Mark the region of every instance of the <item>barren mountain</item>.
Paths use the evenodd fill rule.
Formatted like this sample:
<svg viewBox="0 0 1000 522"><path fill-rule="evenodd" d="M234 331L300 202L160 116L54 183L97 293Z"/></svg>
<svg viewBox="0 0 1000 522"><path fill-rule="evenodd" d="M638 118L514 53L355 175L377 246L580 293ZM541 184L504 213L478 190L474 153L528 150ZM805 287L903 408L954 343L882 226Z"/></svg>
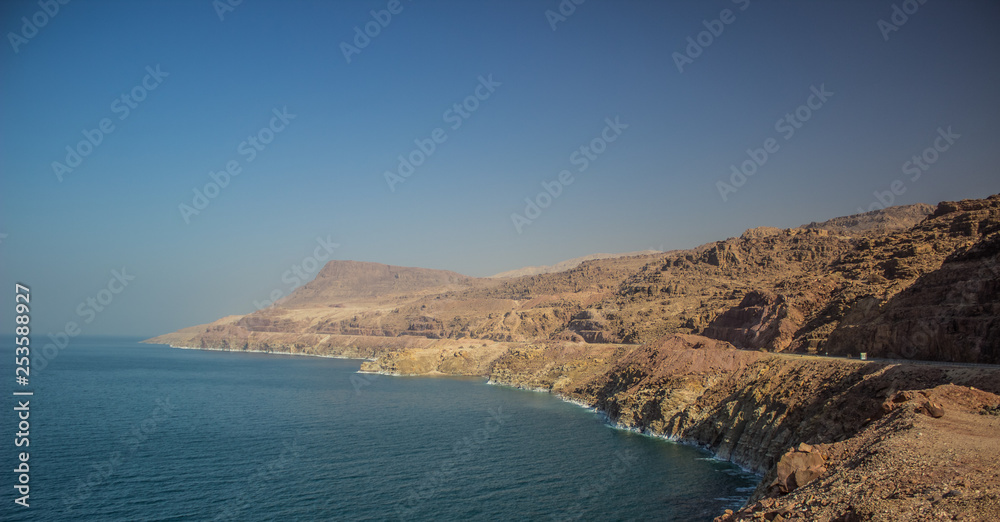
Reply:
<svg viewBox="0 0 1000 522"><path fill-rule="evenodd" d="M748 230L740 236L682 251L588 260L569 270L512 278L472 278L452 272L347 261L330 261L313 280L270 308L204 327L199 336L186 329L182 339L172 334L159 340L211 346L220 334L237 344L254 332L294 335L329 335L479 339L498 342L572 341L642 343L670 334L699 334L749 349L851 355L864 351L874 355L971 362L1000 362L997 301L997 236L1000 231L1000 195L988 199L940 204L932 215L905 229L884 233L887 224L916 219L925 210L919 205L866 213L860 217L831 220L852 225L852 233L830 233L831 221L806 228L782 229L763 227Z"/></svg>
<svg viewBox="0 0 1000 522"><path fill-rule="evenodd" d="M871 231L884 233L904 230L918 223L934 212L934 207L923 203L896 206L853 215L834 218L823 222L813 222L799 228L814 228L827 230L839 234L857 234Z"/></svg>
<svg viewBox="0 0 1000 522"><path fill-rule="evenodd" d="M394 295L440 293L455 290L464 289L474 279L454 272L419 268L402 267L365 262L334 260L327 263L312 281L297 289L280 303L283 308L295 308L334 305L353 300L368 298L376 298Z"/></svg>

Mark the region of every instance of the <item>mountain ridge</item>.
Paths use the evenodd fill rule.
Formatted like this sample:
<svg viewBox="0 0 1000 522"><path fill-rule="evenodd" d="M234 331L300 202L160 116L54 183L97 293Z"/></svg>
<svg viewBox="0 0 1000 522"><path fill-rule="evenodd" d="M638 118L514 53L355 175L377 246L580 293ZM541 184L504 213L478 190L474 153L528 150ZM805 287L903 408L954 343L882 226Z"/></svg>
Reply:
<svg viewBox="0 0 1000 522"><path fill-rule="evenodd" d="M619 254L600 253L583 256L562 261L551 265L529 266L502 272L487 277L496 279L513 278L534 275L539 275L565 271L574 268L587 261L620 257L629 257L663 253L656 250L646 250Z"/></svg>

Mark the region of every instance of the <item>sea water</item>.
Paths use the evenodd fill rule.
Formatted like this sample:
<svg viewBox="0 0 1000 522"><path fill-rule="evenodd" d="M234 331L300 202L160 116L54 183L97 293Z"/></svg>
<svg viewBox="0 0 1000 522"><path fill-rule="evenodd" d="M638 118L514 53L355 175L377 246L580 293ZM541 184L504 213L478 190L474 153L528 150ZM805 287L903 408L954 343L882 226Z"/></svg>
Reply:
<svg viewBox="0 0 1000 522"><path fill-rule="evenodd" d="M481 378L399 377L360 374L357 360L177 349L119 338L76 338L43 366L35 366L28 387L15 385L12 363L1 367L8 379L0 456L3 466L1 521L151 520L707 520L744 501L759 478L712 458L703 450L610 427L600 415L550 395L489 385ZM13 408L26 398L30 401L30 447L15 448L18 418ZM18 454L29 452L29 508L17 505ZM14 397L12 391L32 390L33 397Z"/></svg>

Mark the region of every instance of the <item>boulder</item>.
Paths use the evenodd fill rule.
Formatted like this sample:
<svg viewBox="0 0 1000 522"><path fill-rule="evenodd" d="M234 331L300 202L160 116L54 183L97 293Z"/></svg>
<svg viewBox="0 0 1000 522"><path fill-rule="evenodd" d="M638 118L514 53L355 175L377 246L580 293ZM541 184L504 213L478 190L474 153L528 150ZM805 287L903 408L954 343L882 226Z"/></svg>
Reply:
<svg viewBox="0 0 1000 522"><path fill-rule="evenodd" d="M810 445L803 443L797 447L789 450L781 457L776 466L776 478L769 486L778 493L786 494L795 490L822 476L826 472L825 459L822 452Z"/></svg>

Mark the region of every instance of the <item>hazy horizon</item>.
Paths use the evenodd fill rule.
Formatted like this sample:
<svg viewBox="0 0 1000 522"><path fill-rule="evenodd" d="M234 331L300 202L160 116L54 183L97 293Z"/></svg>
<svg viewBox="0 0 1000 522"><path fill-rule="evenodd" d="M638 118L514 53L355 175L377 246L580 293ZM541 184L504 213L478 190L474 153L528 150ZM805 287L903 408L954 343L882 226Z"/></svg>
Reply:
<svg viewBox="0 0 1000 522"><path fill-rule="evenodd" d="M41 340L77 321L83 335L152 336L254 310L277 291L285 296L331 258L440 269L478 277L595 254L690 248L759 226L791 227L886 206L986 197L998 193L1000 58L1000 5L984 1L767 3L745 0L673 4L635 1L324 2L70 2L49 14L37 0L0 4L6 49L0 50L3 189L0 193L0 264L7 289L18 282L32 286L32 329ZM13 330L7 314L1 330Z"/></svg>

